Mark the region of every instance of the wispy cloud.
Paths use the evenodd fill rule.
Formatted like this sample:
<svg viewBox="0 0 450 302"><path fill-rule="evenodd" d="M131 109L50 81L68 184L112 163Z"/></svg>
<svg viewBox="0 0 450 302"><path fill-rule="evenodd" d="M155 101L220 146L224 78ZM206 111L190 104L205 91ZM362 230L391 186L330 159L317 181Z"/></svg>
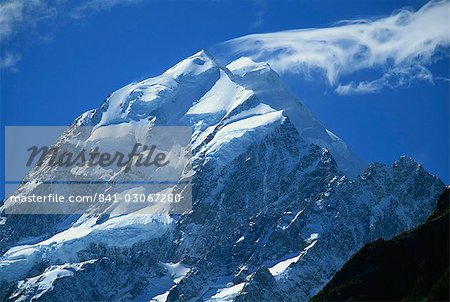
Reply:
<svg viewBox="0 0 450 302"><path fill-rule="evenodd" d="M379 78L371 81L363 81L356 83L353 81L347 84L338 84L335 90L336 93L342 95L375 93L380 91L386 87L392 88L399 87L406 87L410 86L413 80L421 80L433 83L434 78L429 70L420 64L416 64L412 66L407 66L393 67L390 69L385 71L385 74Z"/></svg>
<svg viewBox="0 0 450 302"><path fill-rule="evenodd" d="M425 80L432 81L432 76L427 67L435 60L449 55L448 48L450 44L450 1L432 1L415 12L405 9L399 11L387 17L369 20L342 21L331 27L325 28L295 30L264 34L256 34L242 37L226 42L221 46L231 53L250 56L256 60L268 62L273 68L280 72L293 72L308 75L314 70L322 71L329 85L335 88L336 93L340 94L363 93L373 93L379 91L384 87L408 86L413 80ZM359 82L340 83L342 77L362 70L375 68L381 70L384 74L378 79L366 79Z"/></svg>
<svg viewBox="0 0 450 302"><path fill-rule="evenodd" d="M4 54L3 55L0 62L0 69L11 69L14 71L17 63L21 58L19 54L15 53L8 52Z"/></svg>
<svg viewBox="0 0 450 302"><path fill-rule="evenodd" d="M90 1L85 1L79 5L75 7L69 12L69 16L76 19L85 17L95 13L107 10L119 5L125 5L138 3L143 1L141 0L88 0Z"/></svg>
<svg viewBox="0 0 450 302"><path fill-rule="evenodd" d="M254 3L255 9L254 19L249 28L250 30L254 30L261 26L264 22L264 18L266 13L268 4L267 4L266 0L253 0L252 2Z"/></svg>
<svg viewBox="0 0 450 302"><path fill-rule="evenodd" d="M58 10L64 6L65 1L58 1L51 4L46 1L36 0L6 0L0 4L0 42L4 43L9 39L13 38L17 34L26 29L34 26L46 19L54 17L59 14Z"/></svg>
<svg viewBox="0 0 450 302"><path fill-rule="evenodd" d="M434 79L441 81L450 82L450 78L447 78L439 76L434 78Z"/></svg>
<svg viewBox="0 0 450 302"><path fill-rule="evenodd" d="M45 22L59 18L66 20L83 18L98 12L110 9L118 5L123 5L136 3L142 0L85 0L81 1L59 0L6 0L0 3L0 40L2 52L0 58L0 68L14 70L16 65L20 59L21 54L10 47L15 38L22 33L36 27Z"/></svg>

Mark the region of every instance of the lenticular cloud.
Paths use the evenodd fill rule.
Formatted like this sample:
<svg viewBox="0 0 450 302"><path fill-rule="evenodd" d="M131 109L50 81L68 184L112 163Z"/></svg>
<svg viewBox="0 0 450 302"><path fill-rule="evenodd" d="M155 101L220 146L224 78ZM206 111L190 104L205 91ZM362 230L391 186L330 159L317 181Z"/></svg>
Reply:
<svg viewBox="0 0 450 302"><path fill-rule="evenodd" d="M279 72L293 72L307 74L314 70L320 70L324 73L328 82L338 94L363 93L375 92L386 86L394 87L408 85L410 81L418 79L432 81L433 77L426 67L434 61L448 55L448 47L450 43L450 1L431 1L416 12L404 9L384 18L368 20L341 21L333 27L313 29L304 29L262 34L254 34L225 42L222 46L233 54L246 55L258 60L267 62ZM365 80L361 82L339 83L341 76L370 68L382 69L383 75L379 78Z"/></svg>

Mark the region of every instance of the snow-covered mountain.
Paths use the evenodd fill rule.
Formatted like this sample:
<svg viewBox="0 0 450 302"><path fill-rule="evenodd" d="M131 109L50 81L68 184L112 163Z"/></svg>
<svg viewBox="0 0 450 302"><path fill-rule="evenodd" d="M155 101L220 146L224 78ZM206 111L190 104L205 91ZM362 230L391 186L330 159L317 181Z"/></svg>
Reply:
<svg viewBox="0 0 450 302"><path fill-rule="evenodd" d="M219 66L207 52L202 51L176 64L160 76L128 85L111 94L99 108L82 114L71 127L90 126L97 128L108 125L138 124L191 126L194 172L191 182L193 186L193 211L183 215L156 215L131 214L105 216L96 214L72 215L2 215L0 226L0 277L1 299L65 301L70 300L207 301L305 301L319 291L350 256L366 243L378 238L390 238L423 222L435 205L438 196L444 189L443 183L410 158L402 157L391 166L372 164L367 167L353 154L342 140L321 124L287 88L268 64L254 62L248 58L241 58L225 66ZM56 170L37 168L31 172L33 179L44 179L55 175ZM34 187L25 183L19 190L32 194Z"/></svg>

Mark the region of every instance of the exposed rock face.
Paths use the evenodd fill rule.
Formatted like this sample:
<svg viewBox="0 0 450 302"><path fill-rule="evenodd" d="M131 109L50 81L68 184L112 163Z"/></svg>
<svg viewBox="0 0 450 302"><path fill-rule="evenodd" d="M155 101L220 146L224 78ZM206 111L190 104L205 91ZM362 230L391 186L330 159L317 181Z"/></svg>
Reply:
<svg viewBox="0 0 450 302"><path fill-rule="evenodd" d="M98 109L85 113L77 119L72 127L148 121L157 125L188 125L193 127L192 145L194 150L193 209L191 214L154 217L143 217L131 214L118 217L99 217L95 215L69 216L3 216L1 244L3 255L0 260L1 299L23 300L37 299L55 301L71 298L77 300L233 301L305 301L317 293L352 254L366 243L379 238L389 239L423 222L434 207L436 198L444 189L443 183L410 158L402 157L391 166L372 164L367 169L339 138L317 121L293 94L287 90L276 73L267 65L242 58L226 67L218 66L208 54L201 52L175 65L161 76L126 86L112 94ZM31 172L34 179L52 176L58 171L38 169ZM25 186L20 189L32 193L34 188Z"/></svg>
<svg viewBox="0 0 450 302"><path fill-rule="evenodd" d="M441 196L438 202L437 208L428 218L426 222L413 230L405 232L387 241L380 239L366 245L347 261L320 293L314 297L312 301L401 301L449 301L449 206L450 198L448 188Z"/></svg>

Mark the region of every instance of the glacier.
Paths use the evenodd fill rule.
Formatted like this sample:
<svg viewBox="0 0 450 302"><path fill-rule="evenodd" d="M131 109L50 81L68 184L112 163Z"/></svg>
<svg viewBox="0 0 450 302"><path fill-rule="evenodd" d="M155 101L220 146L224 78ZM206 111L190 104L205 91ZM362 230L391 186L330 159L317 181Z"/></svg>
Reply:
<svg viewBox="0 0 450 302"><path fill-rule="evenodd" d="M107 125L125 125L188 126L192 127L193 171L193 207L191 213L179 215L147 215L136 213L104 216L94 212L81 215L5 215L7 204L2 204L0 222L0 300L79 301L119 300L124 301L306 301L320 290L353 254L366 243L379 238L389 239L423 222L435 206L438 196L445 188L444 184L411 158L403 156L391 165L376 163L368 165L361 161L339 137L321 123L284 84L278 74L266 63L243 57L221 67L208 51L201 51L177 64L159 76L127 85L111 94L98 108L81 114L70 127L92 126L95 130ZM58 176L57 168L37 167L27 176L33 179L47 179ZM123 143L127 142L127 133L105 132L101 138ZM99 168L91 174L104 180L118 177ZM27 182L18 189L22 192L33 193L35 187Z"/></svg>

